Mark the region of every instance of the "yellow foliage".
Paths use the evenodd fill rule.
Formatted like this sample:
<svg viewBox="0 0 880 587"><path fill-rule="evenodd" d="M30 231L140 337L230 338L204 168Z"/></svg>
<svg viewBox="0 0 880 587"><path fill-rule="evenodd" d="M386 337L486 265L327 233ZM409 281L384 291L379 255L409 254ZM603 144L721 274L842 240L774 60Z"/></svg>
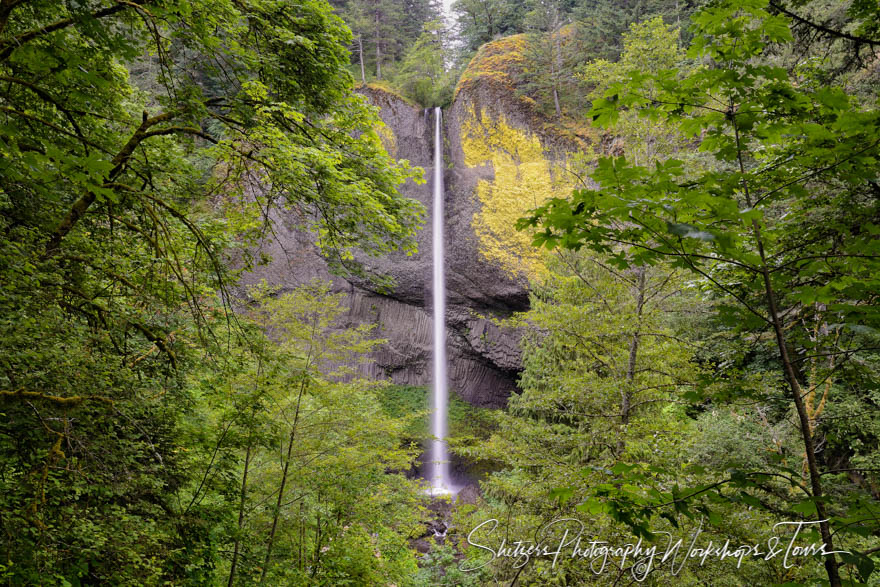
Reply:
<svg viewBox="0 0 880 587"><path fill-rule="evenodd" d="M480 180L475 191L481 206L471 223L481 244L481 252L487 260L497 264L513 275L523 275L532 279L544 273L543 252L531 245L532 238L527 231L520 232L515 229L515 222L529 211L555 196L561 197L572 190L573 184L560 169L556 169L547 156L539 138L525 131L511 127L503 116L494 119L482 111L479 117L471 107L462 126L462 144L466 165L472 167L491 164L494 170L494 181Z"/></svg>
<svg viewBox="0 0 880 587"><path fill-rule="evenodd" d="M387 125L383 124L376 127L375 129L386 151L391 157L396 158L397 156L397 141L393 129Z"/></svg>
<svg viewBox="0 0 880 587"><path fill-rule="evenodd" d="M526 60L529 38L527 34L519 34L492 41L481 46L462 74L456 87L454 96L458 98L459 92L468 88L483 87L492 87L512 97L517 96L517 85L527 64ZM590 144L599 142L599 134L587 122L585 117L579 115L572 118L564 112L561 119L548 120L539 114L535 100L527 95L521 94L517 97L526 114L535 121L533 128L539 128L545 137L553 137L574 144L578 150L587 150ZM573 25L566 25L557 34L563 38L563 42L568 42L572 39L575 29Z"/></svg>
<svg viewBox="0 0 880 587"><path fill-rule="evenodd" d="M525 60L524 53L527 47L527 36L523 34L518 34L484 44L470 62L460 78L455 91L456 97L461 88L480 80L484 81L490 80L513 88L516 76L522 71Z"/></svg>

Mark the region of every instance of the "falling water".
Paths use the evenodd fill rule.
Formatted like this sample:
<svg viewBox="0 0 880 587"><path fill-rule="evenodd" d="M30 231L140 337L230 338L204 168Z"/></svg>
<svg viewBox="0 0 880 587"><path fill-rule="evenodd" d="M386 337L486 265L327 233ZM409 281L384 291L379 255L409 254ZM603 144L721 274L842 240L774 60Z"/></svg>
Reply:
<svg viewBox="0 0 880 587"><path fill-rule="evenodd" d="M447 433L447 404L448 400L445 315L446 288L444 262L445 258L444 233L444 218L443 151L441 139L442 110L438 106L435 110L433 204L433 332L433 400L432 423L431 473L430 480L432 495L450 493L449 463L447 446L445 440Z"/></svg>

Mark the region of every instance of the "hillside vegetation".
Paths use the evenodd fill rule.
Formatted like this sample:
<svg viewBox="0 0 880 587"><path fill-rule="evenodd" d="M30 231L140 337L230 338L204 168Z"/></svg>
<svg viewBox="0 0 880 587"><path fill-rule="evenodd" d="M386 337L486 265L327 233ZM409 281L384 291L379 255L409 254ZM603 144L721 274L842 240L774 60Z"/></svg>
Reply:
<svg viewBox="0 0 880 587"><path fill-rule="evenodd" d="M649 1L455 0L453 28L445 26L437 4L424 0L0 0L0 582L9 585L620 585L878 585L880 552L880 10L876 2L781 0ZM415 251L427 210L408 195L425 175L407 161L407 150L431 153L430 106L448 106L444 138L451 186L445 220L469 227L463 236L506 289L494 301L468 282L450 314L449 344L467 348L483 392L503 375L519 382L505 409L489 410L453 398L449 442L467 485L456 502L432 498L416 474L428 443L426 386L392 384L393 370L365 369L380 351L424 359L430 350L413 342L411 355L387 347L378 323L352 321L353 292L310 277L293 287L252 278L281 229L298 237L333 272L399 310L371 260L397 264ZM430 331L422 308L398 315L406 328ZM379 115L399 106L408 133L396 133ZM481 273L449 272L461 281L490 280ZM412 269L412 299L426 290ZM467 248L450 240L449 256Z"/></svg>

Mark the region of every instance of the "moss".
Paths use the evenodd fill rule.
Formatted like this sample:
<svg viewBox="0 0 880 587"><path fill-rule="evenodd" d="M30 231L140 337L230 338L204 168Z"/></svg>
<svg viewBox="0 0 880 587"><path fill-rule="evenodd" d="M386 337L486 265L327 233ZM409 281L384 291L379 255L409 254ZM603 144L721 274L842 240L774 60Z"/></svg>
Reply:
<svg viewBox="0 0 880 587"><path fill-rule="evenodd" d="M476 192L480 207L473 220L472 225L480 241L481 252L487 260L499 265L512 275L538 276L543 272L545 252L532 246L530 234L518 231L514 227L517 220L552 197L564 197L574 185L560 169L554 169L539 138L535 135L511 126L503 116L493 118L481 110L478 114L472 107L467 113L462 125L461 142L465 157L465 164L472 167L490 163L494 170L494 181L478 181Z"/></svg>
<svg viewBox="0 0 880 587"><path fill-rule="evenodd" d="M379 97L380 95L385 101L387 106L390 98L392 97L401 101L415 108L419 107L396 91L389 85L383 82L372 82L365 85L361 83L356 85L356 90L366 94L370 95L372 103L376 106L382 107L383 105ZM396 158L398 149L397 139L392 128L388 125L381 125L374 129L381 142L383 147L391 157Z"/></svg>
<svg viewBox="0 0 880 587"><path fill-rule="evenodd" d="M421 107L410 99L403 95L399 90L395 88L386 81L382 80L376 80L366 84L360 83L356 84L355 89L359 91L370 90L374 92L380 92L394 97L404 102L413 108L420 109Z"/></svg>
<svg viewBox="0 0 880 587"><path fill-rule="evenodd" d="M429 422L429 389L424 386L391 385L383 389L380 401L384 409L389 416L396 418L412 417L407 433L411 440L421 442L430 437ZM454 439L466 436L482 438L489 437L492 427L491 409L475 407L459 398L456 393L451 393L449 404L449 436Z"/></svg>
<svg viewBox="0 0 880 587"><path fill-rule="evenodd" d="M483 45L471 61L459 80L454 93L455 98L461 89L480 81L492 81L513 88L517 77L522 71L525 61L525 52L529 41L525 34L519 34L497 40Z"/></svg>

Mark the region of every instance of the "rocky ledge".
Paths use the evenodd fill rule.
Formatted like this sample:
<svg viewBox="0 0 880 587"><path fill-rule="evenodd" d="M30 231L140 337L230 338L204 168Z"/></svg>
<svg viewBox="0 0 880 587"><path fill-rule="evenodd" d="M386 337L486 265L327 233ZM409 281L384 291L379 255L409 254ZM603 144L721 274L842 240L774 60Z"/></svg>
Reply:
<svg viewBox="0 0 880 587"><path fill-rule="evenodd" d="M492 75L479 84L481 62L475 58L475 71L465 77L444 123L446 264L448 298L446 316L450 387L465 400L477 406L502 407L515 389L521 362L518 331L498 324L498 319L528 308L527 271L518 271L518 264L528 264L515 244L508 248L509 235L492 230L497 219L485 214L494 206L502 213L517 214L516 206L506 206L502 198L510 191L497 171L516 174L515 182L527 192L546 188L541 182L552 181L552 159L578 148L578 140L549 136L534 128L535 119ZM391 277L395 285L391 291L379 292L367 282L331 275L311 236L298 232L281 217L275 219L275 234L264 242L261 250L273 260L244 277L244 285L264 280L286 291L316 278L332 282L334 291L345 293L349 308L348 325L368 323L376 325L375 336L387 340L361 368L364 375L389 379L397 384L428 385L431 378L432 309L431 304L431 217L417 237L420 252L409 257L396 254L368 261L372 271ZM378 107L386 128L384 140L390 154L425 169L425 178L433 177L433 110L422 109L383 88L367 86L358 90ZM402 194L421 201L430 213L432 193L430 181L420 184L410 181L401 187Z"/></svg>

